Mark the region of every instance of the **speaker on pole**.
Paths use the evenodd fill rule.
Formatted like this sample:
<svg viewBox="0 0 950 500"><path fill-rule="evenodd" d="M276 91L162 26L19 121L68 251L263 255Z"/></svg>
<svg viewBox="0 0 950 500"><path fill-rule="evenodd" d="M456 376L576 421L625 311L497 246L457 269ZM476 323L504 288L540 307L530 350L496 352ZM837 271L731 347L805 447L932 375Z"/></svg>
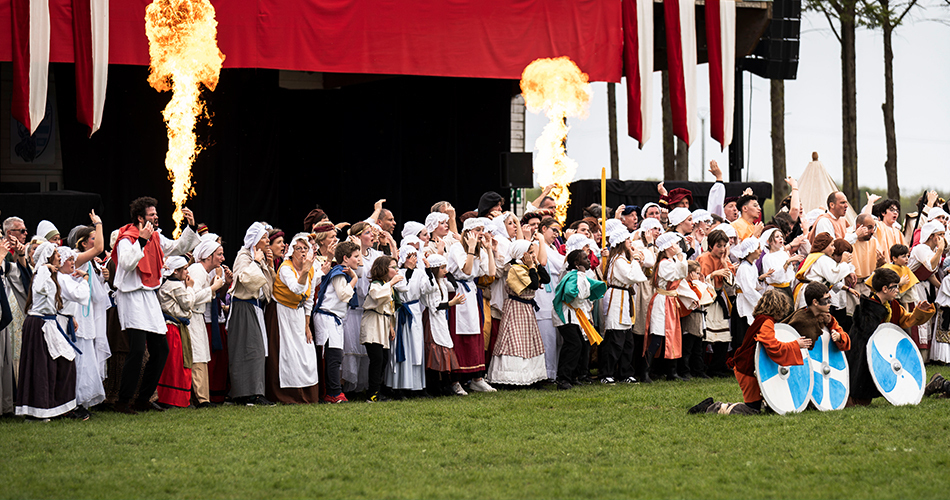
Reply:
<svg viewBox="0 0 950 500"><path fill-rule="evenodd" d="M530 152L507 152L501 154L500 166L501 168L501 186L511 188L529 188L533 187L533 154Z"/></svg>

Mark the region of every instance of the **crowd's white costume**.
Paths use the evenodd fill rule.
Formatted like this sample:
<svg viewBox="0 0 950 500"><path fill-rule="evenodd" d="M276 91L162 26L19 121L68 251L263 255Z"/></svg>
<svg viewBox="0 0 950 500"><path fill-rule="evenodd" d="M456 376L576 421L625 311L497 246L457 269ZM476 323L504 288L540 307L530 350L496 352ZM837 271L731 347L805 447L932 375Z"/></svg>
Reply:
<svg viewBox="0 0 950 500"><path fill-rule="evenodd" d="M321 277L320 271L316 269L313 278L302 284L298 283L299 276L292 262L287 262L278 269L279 278L292 293L299 295L307 294L306 298L295 308L288 307L278 301L276 306L279 328L280 347L279 358L279 382L281 388L302 388L314 386L318 383L318 368L316 351L313 343L308 342L306 336L307 323L311 315L317 286Z"/></svg>
<svg viewBox="0 0 950 500"><path fill-rule="evenodd" d="M686 278L688 274L688 260L669 259L671 258L661 260L654 271L658 274L656 290L666 290L670 283ZM665 306L665 301L670 299L675 300L675 297L658 296L653 302L649 312L649 327L648 331L649 335L665 336L667 319L666 321L667 308Z"/></svg>
<svg viewBox="0 0 950 500"><path fill-rule="evenodd" d="M452 246L447 255L448 262L447 267L448 271L453 274L459 284L456 292L464 295L467 300L463 303L455 306L456 335L472 335L481 333L482 329L479 318L477 290L475 280L479 277L488 274L488 256L483 248L477 256L473 257L472 271L466 274L462 269L466 262L467 256L462 244Z"/></svg>
<svg viewBox="0 0 950 500"><path fill-rule="evenodd" d="M832 306L839 309L845 309L847 304L846 298L841 294L844 283L844 279L849 275L854 272L854 265L844 262L839 263L827 255L823 255L816 260L805 274L805 278L810 281L819 281L829 286ZM795 305L796 310L805 307L804 293L799 293Z"/></svg>
<svg viewBox="0 0 950 500"><path fill-rule="evenodd" d="M403 325L403 340L405 360L401 362L396 362L397 350L395 345L390 346L390 368L385 373L385 384L394 389L421 390L425 388L424 341L424 331L422 319L423 309L422 297L424 288L429 281L423 266L414 270L409 278L396 284L395 288L400 300L411 316L411 324ZM403 269L399 272L405 277L409 274L407 270ZM399 329L399 314L397 310L396 328ZM422 264L421 255L416 259Z"/></svg>
<svg viewBox="0 0 950 500"><path fill-rule="evenodd" d="M95 331L88 331L84 333L77 327L76 332L76 345L83 354L76 354L76 404L89 408L105 400L105 394L99 361L95 346ZM91 296L88 283L83 279L60 273L57 278L60 285L63 308L57 312L57 321L64 331L68 331L68 322L75 321L80 314L81 305L88 302Z"/></svg>
<svg viewBox="0 0 950 500"><path fill-rule="evenodd" d="M350 307L344 322L343 360L341 366L344 392L363 391L368 387L368 377L369 359L365 349L360 342L360 325L363 313L363 303L370 287L370 270L374 261L383 253L371 248L362 258L362 266L355 270L358 277L356 292L359 306L355 308Z"/></svg>
<svg viewBox="0 0 950 500"><path fill-rule="evenodd" d="M560 279L561 271L564 266L565 256L561 255L553 245L549 245L546 250L546 256L547 260L545 268L551 278L551 283L542 285L535 295L535 300L539 307L536 315L545 351L545 365L548 379L555 380L557 376L558 357L560 349L558 343L558 336L553 317L553 302L555 291Z"/></svg>

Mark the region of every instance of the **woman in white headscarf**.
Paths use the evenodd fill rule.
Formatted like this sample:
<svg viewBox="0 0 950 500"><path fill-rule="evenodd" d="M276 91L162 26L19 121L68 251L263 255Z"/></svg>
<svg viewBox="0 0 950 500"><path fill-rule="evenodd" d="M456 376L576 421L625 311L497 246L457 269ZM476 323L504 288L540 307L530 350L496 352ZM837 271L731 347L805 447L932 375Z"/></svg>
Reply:
<svg viewBox="0 0 950 500"><path fill-rule="evenodd" d="M425 219L425 228L429 236L429 239L425 247L425 255L439 254L442 256L449 247L458 242L457 237L451 232L449 224L449 215L441 212L430 212Z"/></svg>
<svg viewBox="0 0 950 500"><path fill-rule="evenodd" d="M396 391L404 390L417 392L425 389L424 340L424 331L422 318L423 307L420 301L427 280L425 259L422 253L410 246L403 246L399 252L399 273L405 278L393 287L399 300L396 312L396 340L390 343L390 368L385 375L385 385Z"/></svg>
<svg viewBox="0 0 950 500"><path fill-rule="evenodd" d="M264 304L272 298L275 274L271 264L273 258L269 246L269 238L265 225L259 222L253 222L246 232L242 246L235 259L233 274L234 279L230 289L232 300L228 318L228 348L231 397L248 405L270 406L274 404L265 398L265 359L268 353L263 311Z"/></svg>
<svg viewBox="0 0 950 500"><path fill-rule="evenodd" d="M23 324L23 336L17 392L15 400L16 414L35 420L44 420L63 415L82 416L73 411L77 406L75 394L76 382L75 358L79 353L71 335L57 323L57 314L64 306L61 286L57 276L61 261L55 244L46 242L37 247L33 255L36 266L27 303L27 317Z"/></svg>
<svg viewBox="0 0 950 500"><path fill-rule="evenodd" d="M188 326L192 350L192 386L199 408L211 407L223 401L227 391L228 369L227 331L222 323L216 296L218 291L225 285L225 274L221 264L223 260L223 247L213 239L201 242L192 252L196 261L188 267L188 273L193 282L194 298L191 313L193 319Z"/></svg>
<svg viewBox="0 0 950 500"><path fill-rule="evenodd" d="M158 291L158 299L161 306L167 328L166 335L169 351L157 390L158 396L158 404L164 407L186 407L190 405L193 379L192 372L193 355L188 328L193 319L203 323L202 315L193 316L194 298L193 280L189 276L187 267L188 261L182 256L173 256L166 259L162 271L163 281Z"/></svg>
<svg viewBox="0 0 950 500"><path fill-rule="evenodd" d="M543 266L539 266L537 262L538 243L524 240L514 240L509 247L509 262L505 264L503 290L506 296L500 327L486 378L491 383L526 386L548 379L545 363L544 346L538 326L536 314L537 304L534 299L535 293L542 285L550 282L550 277Z"/></svg>

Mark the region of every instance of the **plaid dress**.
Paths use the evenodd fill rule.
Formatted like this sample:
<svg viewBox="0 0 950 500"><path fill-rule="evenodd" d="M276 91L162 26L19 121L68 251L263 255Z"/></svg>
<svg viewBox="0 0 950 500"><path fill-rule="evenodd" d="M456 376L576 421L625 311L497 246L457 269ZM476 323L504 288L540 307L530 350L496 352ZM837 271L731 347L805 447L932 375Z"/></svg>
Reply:
<svg viewBox="0 0 950 500"><path fill-rule="evenodd" d="M505 279L504 286L505 298L502 317L497 341L493 352L493 356L515 356L527 359L544 354L544 347L538 326L533 305L510 299L508 295L515 295ZM526 287L518 297L529 301L533 300L536 291Z"/></svg>

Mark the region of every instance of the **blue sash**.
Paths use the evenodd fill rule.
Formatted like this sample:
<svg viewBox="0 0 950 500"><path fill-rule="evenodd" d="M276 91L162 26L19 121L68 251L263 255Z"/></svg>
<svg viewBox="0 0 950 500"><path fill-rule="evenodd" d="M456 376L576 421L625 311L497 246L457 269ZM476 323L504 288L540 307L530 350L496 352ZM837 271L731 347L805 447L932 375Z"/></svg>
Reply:
<svg viewBox="0 0 950 500"><path fill-rule="evenodd" d="M52 320L59 331L70 345L78 354L83 355L82 351L76 346L75 342L77 341L75 333L75 329L72 316L62 316L68 319L67 326L67 331L64 331L61 325L56 321L57 317L56 315L41 315L43 316L37 316L44 320Z"/></svg>
<svg viewBox="0 0 950 500"><path fill-rule="evenodd" d="M515 301L533 306L535 311L536 313L541 309L534 299L526 299L512 294L508 294L508 298Z"/></svg>
<svg viewBox="0 0 950 500"><path fill-rule="evenodd" d="M186 326L190 325L190 320L185 318L174 316L163 312L163 315L166 320L171 321L180 325Z"/></svg>
<svg viewBox="0 0 950 500"><path fill-rule="evenodd" d="M417 299L412 301L404 302L400 305L397 311L397 329L395 353L396 358L396 362L403 362L406 360L405 349L405 343L403 335L404 329L407 330L411 329L412 323L414 316L409 306L420 301Z"/></svg>

